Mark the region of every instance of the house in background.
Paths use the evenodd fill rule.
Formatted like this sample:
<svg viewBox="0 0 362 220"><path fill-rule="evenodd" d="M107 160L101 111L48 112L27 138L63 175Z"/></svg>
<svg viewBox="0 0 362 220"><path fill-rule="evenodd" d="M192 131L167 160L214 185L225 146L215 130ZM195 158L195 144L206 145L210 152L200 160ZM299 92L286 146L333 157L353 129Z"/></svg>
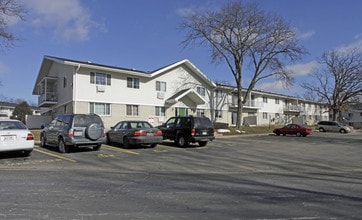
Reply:
<svg viewBox="0 0 362 220"><path fill-rule="evenodd" d="M171 116L180 115L192 115L209 117L214 121L235 125L236 117L235 87L216 84L212 81L188 60L183 60L150 72L105 65L50 56L44 56L33 90L33 95L38 95L38 106L47 109L43 114L53 116L65 113L95 113L101 116L107 128L122 120L136 119L149 121L154 125L159 125ZM328 112L323 103L319 103L287 96L260 91L252 91L244 107L243 116L245 125L259 125L280 124L295 122L313 124L320 120L328 119Z"/></svg>
<svg viewBox="0 0 362 220"><path fill-rule="evenodd" d="M351 105L347 110L342 113L343 118L345 123L355 128L356 129L361 129L362 127L362 103L358 103L360 104Z"/></svg>
<svg viewBox="0 0 362 220"><path fill-rule="evenodd" d="M10 119L10 118L13 114L13 112L15 108L18 104L19 103L6 102L2 101L1 103L0 101L0 119ZM33 115L40 115L40 109L38 107L30 106L31 109L33 113Z"/></svg>

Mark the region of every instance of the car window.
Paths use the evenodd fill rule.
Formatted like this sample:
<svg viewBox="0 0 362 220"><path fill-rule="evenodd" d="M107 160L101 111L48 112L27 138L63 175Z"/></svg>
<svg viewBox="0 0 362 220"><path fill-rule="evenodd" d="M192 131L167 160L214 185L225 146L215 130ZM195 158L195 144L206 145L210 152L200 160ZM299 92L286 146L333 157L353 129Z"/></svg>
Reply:
<svg viewBox="0 0 362 220"><path fill-rule="evenodd" d="M174 127L175 122L176 118L170 118L166 123L166 127L170 128L168 127Z"/></svg>
<svg viewBox="0 0 362 220"><path fill-rule="evenodd" d="M25 125L23 123L16 121L3 121L5 122L0 122L0 130L4 130L21 129L27 129Z"/></svg>
<svg viewBox="0 0 362 220"><path fill-rule="evenodd" d="M206 117L202 117L200 118L194 118L194 126L196 127L200 127L200 125L208 127L213 127L213 125L210 119Z"/></svg>
<svg viewBox="0 0 362 220"><path fill-rule="evenodd" d="M74 118L74 127L83 127L87 126L92 123L97 123L102 124L102 122L100 118L95 115L75 115Z"/></svg>

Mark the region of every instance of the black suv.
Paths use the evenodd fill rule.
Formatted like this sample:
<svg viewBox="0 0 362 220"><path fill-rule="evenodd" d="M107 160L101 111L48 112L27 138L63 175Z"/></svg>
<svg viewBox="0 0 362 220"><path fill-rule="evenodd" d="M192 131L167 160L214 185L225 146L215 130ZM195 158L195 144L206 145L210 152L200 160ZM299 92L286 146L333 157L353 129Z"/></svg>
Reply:
<svg viewBox="0 0 362 220"><path fill-rule="evenodd" d="M99 150L102 144L106 142L105 130L104 125L102 119L98 115L94 114L64 114L56 117L48 126L44 127L40 135L41 147L44 147L48 145L58 147L60 153L68 153L71 147L85 147L92 146L94 150Z"/></svg>
<svg viewBox="0 0 362 220"><path fill-rule="evenodd" d="M193 143L198 142L199 146L206 146L208 141L211 141L215 139L214 134L214 128L213 124L209 118L205 117L183 116L179 116L175 117L170 117L165 123L158 127L162 132L164 139L174 140L177 145L181 147L187 147L191 141Z"/></svg>

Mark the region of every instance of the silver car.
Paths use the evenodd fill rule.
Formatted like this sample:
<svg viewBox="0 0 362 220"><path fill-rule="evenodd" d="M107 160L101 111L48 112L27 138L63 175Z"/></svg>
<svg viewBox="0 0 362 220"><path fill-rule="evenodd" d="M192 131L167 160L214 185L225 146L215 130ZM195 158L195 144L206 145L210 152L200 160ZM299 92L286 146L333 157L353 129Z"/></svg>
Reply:
<svg viewBox="0 0 362 220"><path fill-rule="evenodd" d="M321 121L317 123L317 129L321 132L331 131L334 132L347 133L351 132L351 131L350 127L342 124L336 121Z"/></svg>

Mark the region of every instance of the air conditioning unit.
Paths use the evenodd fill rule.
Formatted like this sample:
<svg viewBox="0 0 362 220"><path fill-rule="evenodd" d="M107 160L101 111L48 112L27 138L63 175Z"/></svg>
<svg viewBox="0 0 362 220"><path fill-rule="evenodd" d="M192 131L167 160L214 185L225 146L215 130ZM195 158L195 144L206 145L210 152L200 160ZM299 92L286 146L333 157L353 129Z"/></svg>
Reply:
<svg viewBox="0 0 362 220"><path fill-rule="evenodd" d="M160 99L164 99L165 97L165 93L163 92L158 92L157 94L157 98Z"/></svg>
<svg viewBox="0 0 362 220"><path fill-rule="evenodd" d="M97 92L105 92L105 86L101 85L97 85Z"/></svg>

